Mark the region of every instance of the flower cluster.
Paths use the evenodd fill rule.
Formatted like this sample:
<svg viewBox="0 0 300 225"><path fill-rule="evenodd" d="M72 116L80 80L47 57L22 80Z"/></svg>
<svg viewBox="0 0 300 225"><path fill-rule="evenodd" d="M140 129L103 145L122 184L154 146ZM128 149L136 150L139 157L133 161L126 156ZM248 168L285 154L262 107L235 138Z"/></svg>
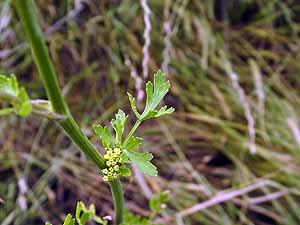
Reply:
<svg viewBox="0 0 300 225"><path fill-rule="evenodd" d="M121 155L122 151L118 148L113 148L115 149L108 149L107 152L104 156L104 157L107 161L106 162L107 168L101 170L104 175L103 178L104 181L106 181L118 178L120 173L120 168L122 161Z"/></svg>

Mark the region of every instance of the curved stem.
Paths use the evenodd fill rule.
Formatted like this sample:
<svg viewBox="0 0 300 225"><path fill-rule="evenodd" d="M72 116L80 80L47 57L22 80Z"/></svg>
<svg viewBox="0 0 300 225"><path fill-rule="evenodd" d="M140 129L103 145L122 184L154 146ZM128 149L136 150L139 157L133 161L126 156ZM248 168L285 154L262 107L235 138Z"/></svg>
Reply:
<svg viewBox="0 0 300 225"><path fill-rule="evenodd" d="M43 81L44 85L46 89L47 95L51 102L52 107L55 112L66 116L67 119L59 123L72 140L72 141L76 143L79 148L101 169L105 167L105 161L99 152L95 149L91 143L87 138L81 131L79 127L73 118L66 103L65 102L63 97L58 83L57 76L54 66L50 58L45 42L43 34L40 27L38 23L37 17L34 10L35 8L32 0L15 0L14 3L16 7L18 14L20 18L30 45L34 60L36 64L40 75Z"/></svg>
<svg viewBox="0 0 300 225"><path fill-rule="evenodd" d="M26 36L30 45L34 60L36 64L46 90L48 98L50 99L54 112L67 117L65 119L58 122L71 139L80 149L84 154L96 164L99 169L105 168L105 160L103 157L92 144L89 140L82 132L72 116L68 107L63 97L59 86L56 72L53 64L50 58L46 45L43 34L39 25L37 17L34 10L35 8L32 0L14 0L13 2L15 6L26 34ZM123 196L120 180L114 180L109 183L113 196L116 214L116 224L120 224L122 222L123 212Z"/></svg>

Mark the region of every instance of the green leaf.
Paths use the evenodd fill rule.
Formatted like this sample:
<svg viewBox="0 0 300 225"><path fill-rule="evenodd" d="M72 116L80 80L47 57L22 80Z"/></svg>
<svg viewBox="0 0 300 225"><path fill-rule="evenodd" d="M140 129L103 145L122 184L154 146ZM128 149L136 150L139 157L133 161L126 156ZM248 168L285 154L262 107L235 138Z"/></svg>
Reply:
<svg viewBox="0 0 300 225"><path fill-rule="evenodd" d="M145 217L142 217L139 215L134 214L127 209L125 209L124 212L124 222L121 224L119 225L165 225L163 224L159 224L152 222L149 218Z"/></svg>
<svg viewBox="0 0 300 225"><path fill-rule="evenodd" d="M46 221L45 225L53 225L51 223L47 222Z"/></svg>
<svg viewBox="0 0 300 225"><path fill-rule="evenodd" d="M127 142L123 147L124 149L129 150L134 150L138 148L142 142L142 138L131 136L129 140Z"/></svg>
<svg viewBox="0 0 300 225"><path fill-rule="evenodd" d="M146 95L147 93L146 105L145 109L142 115L142 119L149 118L148 114L155 110L156 106L157 107L169 90L170 84L170 82L165 80L165 75L160 69L154 76L154 84L152 84L149 80L146 85Z"/></svg>
<svg viewBox="0 0 300 225"><path fill-rule="evenodd" d="M32 105L28 96L24 88L20 88L18 96L20 101L19 100L19 104L17 104L18 111L18 115L23 116L23 117L29 115L32 109Z"/></svg>
<svg viewBox="0 0 300 225"><path fill-rule="evenodd" d="M78 203L77 201L75 216L77 222L80 223L80 217L82 209L82 206L83 204L80 200Z"/></svg>
<svg viewBox="0 0 300 225"><path fill-rule="evenodd" d="M99 217L95 215L93 215L92 220L98 223L103 225L107 225L109 223L105 220L104 220Z"/></svg>
<svg viewBox="0 0 300 225"><path fill-rule="evenodd" d="M150 153L140 153L132 151L126 150L124 150L124 152L129 159L134 163L135 163L140 171L145 174L152 176L157 176L158 173L156 167L150 162L153 157L154 156Z"/></svg>
<svg viewBox="0 0 300 225"><path fill-rule="evenodd" d="M25 103L21 104L18 112L18 115L24 117L30 114L31 110L32 110L32 106L30 102L31 101L26 101L28 102L23 102Z"/></svg>
<svg viewBox="0 0 300 225"><path fill-rule="evenodd" d="M18 96L19 88L17 80L14 74L9 77L7 77L3 75L0 75L0 90L1 94L5 94L16 97Z"/></svg>
<svg viewBox="0 0 300 225"><path fill-rule="evenodd" d="M154 76L154 84L150 81L147 82L146 87L146 92L147 96L146 101L146 106L141 116L138 111L137 111L135 99L130 93L127 93L129 98L130 103L132 110L137 118L139 120L143 121L151 118L158 117L165 115L170 114L174 112L174 108L170 107L168 110L166 105L157 111L156 108L163 99L169 90L170 86L170 82L166 80L165 75L161 70L158 70L156 74Z"/></svg>
<svg viewBox="0 0 300 225"><path fill-rule="evenodd" d="M130 163L131 162L125 153L122 153L121 157L122 161L122 163Z"/></svg>
<svg viewBox="0 0 300 225"><path fill-rule="evenodd" d="M0 116L8 115L9 114L15 112L15 109L13 108L3 108L5 109L0 109Z"/></svg>
<svg viewBox="0 0 300 225"><path fill-rule="evenodd" d="M105 127L104 128L100 125L98 124L94 124L93 127L94 131L99 137L102 141L102 145L107 149L107 148L111 148L112 143L114 142L114 139L112 135L108 129L109 128Z"/></svg>
<svg viewBox="0 0 300 225"><path fill-rule="evenodd" d="M88 209L87 211L85 204L83 202L79 201L77 204L76 209L76 220L79 225L85 225L85 224L91 217L91 213Z"/></svg>
<svg viewBox="0 0 300 225"><path fill-rule="evenodd" d="M89 211L93 213L94 215L96 211L95 210L95 206L96 205L92 204L89 206Z"/></svg>
<svg viewBox="0 0 300 225"><path fill-rule="evenodd" d="M114 129L115 130L117 143L120 144L121 142L122 135L124 131L124 128L127 117L124 112L120 109L119 109L117 114L115 114L115 119L112 119L111 124Z"/></svg>
<svg viewBox="0 0 300 225"><path fill-rule="evenodd" d="M21 116L25 116L29 115L32 109L32 107L30 99L27 94L27 93L23 87L19 87L17 80L14 74L9 77L7 77L3 75L0 75L0 100L6 101L14 107L16 113Z"/></svg>
<svg viewBox="0 0 300 225"><path fill-rule="evenodd" d="M74 225L75 223L74 219L73 219L71 214L68 214L66 217L64 222L63 225Z"/></svg>
<svg viewBox="0 0 300 225"><path fill-rule="evenodd" d="M155 195L151 198L149 202L149 206L152 212L157 213L161 213L165 209L164 206L169 200L170 196L170 195L169 191L164 191Z"/></svg>
<svg viewBox="0 0 300 225"><path fill-rule="evenodd" d="M79 225L85 225L86 224L88 220L92 218L92 213L91 213L88 211L84 212L83 212L80 218L80 222Z"/></svg>
<svg viewBox="0 0 300 225"><path fill-rule="evenodd" d="M154 110L150 111L146 117L145 116L144 120L152 118L156 118L161 116L173 113L176 110L172 107L171 107L167 109L167 106L162 107L159 111Z"/></svg>
<svg viewBox="0 0 300 225"><path fill-rule="evenodd" d="M120 175L124 177L128 177L131 176L132 172L131 171L127 166L123 165L120 169Z"/></svg>
<svg viewBox="0 0 300 225"><path fill-rule="evenodd" d="M95 206L92 204L90 205L88 209L87 208L83 202L79 201L78 203L77 201L75 216L78 225L84 225L90 220L92 220L98 223L103 225L107 225L107 221L102 219L96 215L95 214ZM63 225L75 225L75 219L73 219L71 214L68 214L66 217ZM45 225L52 225L52 224L47 222Z"/></svg>
<svg viewBox="0 0 300 225"><path fill-rule="evenodd" d="M159 111L155 110L156 108L163 99L169 90L170 86L170 82L166 80L165 75L161 70L158 70L156 74L154 76L154 84L150 81L147 82L146 87L146 92L147 96L146 101L146 105L142 115L139 114L136 108L135 98L129 93L127 93L128 95L131 107L136 116L138 120L144 120L169 114L173 112L174 112L174 108L169 108L168 110L166 106L162 107Z"/></svg>
<svg viewBox="0 0 300 225"><path fill-rule="evenodd" d="M127 93L130 103L132 110L134 113L137 119L139 119L141 115L140 115L138 111L137 111L135 98L128 92Z"/></svg>

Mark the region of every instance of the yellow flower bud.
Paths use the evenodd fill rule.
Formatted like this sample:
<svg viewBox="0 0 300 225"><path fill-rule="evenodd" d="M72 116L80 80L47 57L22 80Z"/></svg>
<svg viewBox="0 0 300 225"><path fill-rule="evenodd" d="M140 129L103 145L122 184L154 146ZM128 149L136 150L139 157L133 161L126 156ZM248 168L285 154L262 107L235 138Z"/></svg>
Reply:
<svg viewBox="0 0 300 225"><path fill-rule="evenodd" d="M117 165L115 165L114 168L115 171L119 171L119 166Z"/></svg>
<svg viewBox="0 0 300 225"><path fill-rule="evenodd" d="M114 148L114 152L116 155L120 155L121 151L119 148Z"/></svg>
<svg viewBox="0 0 300 225"><path fill-rule="evenodd" d="M106 168L102 170L103 175L104 174L108 174L109 170L108 172L108 168L107 170Z"/></svg>

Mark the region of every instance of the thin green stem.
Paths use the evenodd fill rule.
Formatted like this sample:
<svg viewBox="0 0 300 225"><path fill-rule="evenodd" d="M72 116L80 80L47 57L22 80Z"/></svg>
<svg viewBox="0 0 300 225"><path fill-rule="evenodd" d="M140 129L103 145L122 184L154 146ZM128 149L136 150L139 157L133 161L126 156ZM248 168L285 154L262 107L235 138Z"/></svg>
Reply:
<svg viewBox="0 0 300 225"><path fill-rule="evenodd" d="M117 179L109 181L109 184L112 191L113 200L115 205L115 219L114 224L117 225L121 224L123 220L124 208L124 201L122 187L121 183L119 179Z"/></svg>
<svg viewBox="0 0 300 225"><path fill-rule="evenodd" d="M15 6L26 34L26 36L30 45L34 60L36 64L46 90L48 98L50 99L54 112L67 117L65 119L58 122L71 139L85 154L89 158L96 164L99 169L105 168L105 160L103 157L92 144L89 140L82 132L72 116L68 107L64 100L59 86L56 72L53 64L50 58L43 34L39 25L36 14L34 10L35 8L32 0L14 0L13 2ZM116 224L120 224L122 222L124 202L120 181L118 180L110 181L110 185L113 197L116 214Z"/></svg>
<svg viewBox="0 0 300 225"><path fill-rule="evenodd" d="M73 118L66 103L65 102L60 90L55 69L48 52L45 42L43 34L39 25L37 21L37 17L34 10L35 8L32 0L15 0L14 3L16 7L17 11L22 23L28 40L30 45L34 60L37 66L40 75L43 81L48 96L51 102L54 112L67 116L67 119L60 122L59 123L72 140L97 166L101 169L105 167L105 161L101 154L96 150L88 139L81 131L79 127Z"/></svg>
<svg viewBox="0 0 300 225"><path fill-rule="evenodd" d="M142 121L141 120L137 120L132 128L128 134L126 138L123 143L123 145L126 145L129 140L136 130L141 123Z"/></svg>

